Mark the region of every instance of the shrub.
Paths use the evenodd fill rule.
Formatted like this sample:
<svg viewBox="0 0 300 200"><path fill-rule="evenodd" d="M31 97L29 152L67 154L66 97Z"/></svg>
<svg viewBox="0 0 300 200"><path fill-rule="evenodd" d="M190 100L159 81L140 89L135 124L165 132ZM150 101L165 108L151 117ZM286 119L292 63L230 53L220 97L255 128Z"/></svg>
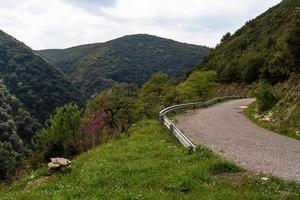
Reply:
<svg viewBox="0 0 300 200"><path fill-rule="evenodd" d="M264 112L270 109L276 104L278 100L275 96L272 91L272 87L267 83L265 82L261 82L263 83L260 83L257 89L253 93L257 100L258 108L259 112Z"/></svg>

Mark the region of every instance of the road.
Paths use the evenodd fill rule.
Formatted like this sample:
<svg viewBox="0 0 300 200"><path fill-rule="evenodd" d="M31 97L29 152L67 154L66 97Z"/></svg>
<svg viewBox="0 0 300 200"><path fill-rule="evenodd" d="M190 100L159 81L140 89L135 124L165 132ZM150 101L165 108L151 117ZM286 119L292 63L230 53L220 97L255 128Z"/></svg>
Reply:
<svg viewBox="0 0 300 200"><path fill-rule="evenodd" d="M254 99L242 99L240 100L234 100L218 104L208 108L195 110L191 110L181 115L176 118L176 124L189 139L195 144L201 144L211 149L216 153L228 160L234 161L250 171L261 172L281 177L287 180L294 180L300 183L300 141L271 132L252 123L249 119L245 117L243 111L245 107L254 101Z"/></svg>

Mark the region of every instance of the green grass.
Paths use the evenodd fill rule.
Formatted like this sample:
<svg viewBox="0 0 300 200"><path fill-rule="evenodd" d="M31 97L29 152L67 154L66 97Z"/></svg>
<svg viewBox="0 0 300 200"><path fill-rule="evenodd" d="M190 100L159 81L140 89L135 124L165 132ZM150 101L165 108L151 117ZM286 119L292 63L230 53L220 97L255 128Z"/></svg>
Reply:
<svg viewBox="0 0 300 200"><path fill-rule="evenodd" d="M300 199L300 186L295 183L282 181L271 176L268 181L262 181L259 175L252 175L230 162L222 160L206 148L199 146L198 151L190 155L157 121L147 120L134 125L126 134L86 153L82 154L72 161L72 166L70 172L49 173L46 168L41 168L30 175L12 184L1 185L0 194L2 200L11 199L80 199L174 199L204 199L208 200L223 199L238 200L243 199L252 200L259 199L263 200L276 199Z"/></svg>
<svg viewBox="0 0 300 200"><path fill-rule="evenodd" d="M296 132L285 127L280 126L269 121L266 121L258 119L254 116L257 114L257 103L255 102L248 106L248 107L245 111L246 116L254 123L260 126L269 130L277 133L283 135L299 140L300 140L300 134L299 136Z"/></svg>

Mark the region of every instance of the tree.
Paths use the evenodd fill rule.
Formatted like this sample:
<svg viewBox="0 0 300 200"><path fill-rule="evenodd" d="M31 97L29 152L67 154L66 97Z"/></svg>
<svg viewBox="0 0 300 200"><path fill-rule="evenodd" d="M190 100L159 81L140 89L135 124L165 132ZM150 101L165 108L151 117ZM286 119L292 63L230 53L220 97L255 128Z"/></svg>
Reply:
<svg viewBox="0 0 300 200"><path fill-rule="evenodd" d="M221 41L222 43L230 39L231 35L231 34L232 33L228 32L222 37Z"/></svg>
<svg viewBox="0 0 300 200"><path fill-rule="evenodd" d="M156 117L159 111L163 109L167 104L171 104L173 102L169 99L172 98L174 101L177 97L176 96L177 94L176 89L173 85L172 80L170 80L166 74L162 73L156 73L144 84L140 91L137 106L139 109L139 113L143 116L149 117L152 118Z"/></svg>
<svg viewBox="0 0 300 200"><path fill-rule="evenodd" d="M217 73L214 71L195 71L179 86L185 100L189 102L194 101L204 101L209 99L215 96L216 94L217 85L216 81L217 77Z"/></svg>
<svg viewBox="0 0 300 200"><path fill-rule="evenodd" d="M128 129L131 124L135 121L135 107L134 107L138 93L138 88L136 85L123 83L121 84L115 84L110 91L105 91L101 93L87 104L87 107L84 114L84 129L86 133L89 137L86 138L85 144L86 148L99 144L105 141L109 138L119 134Z"/></svg>
<svg viewBox="0 0 300 200"><path fill-rule="evenodd" d="M34 140L35 145L38 151L42 152L45 158L60 156L70 157L80 152L81 150L82 133L80 127L81 129L81 120L82 120L81 116L82 112L77 105L73 103L70 103L56 109L53 116L51 116L49 121L45 123L45 127L39 132Z"/></svg>

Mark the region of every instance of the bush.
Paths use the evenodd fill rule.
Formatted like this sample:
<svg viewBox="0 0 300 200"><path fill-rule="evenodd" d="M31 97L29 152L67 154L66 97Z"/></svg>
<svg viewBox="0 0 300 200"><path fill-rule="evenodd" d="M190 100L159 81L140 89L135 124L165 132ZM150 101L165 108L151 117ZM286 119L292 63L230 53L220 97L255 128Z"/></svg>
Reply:
<svg viewBox="0 0 300 200"><path fill-rule="evenodd" d="M225 173L233 173L242 171L242 168L241 168L233 163L228 161L219 161L219 160L215 162L209 167L209 172L214 175Z"/></svg>
<svg viewBox="0 0 300 200"><path fill-rule="evenodd" d="M257 100L258 108L259 112L264 112L272 108L276 104L278 100L275 96L272 91L272 87L267 83L265 82L261 82L258 87L254 92L254 96L255 96Z"/></svg>
<svg viewBox="0 0 300 200"><path fill-rule="evenodd" d="M217 77L217 73L214 71L195 71L179 86L183 96L184 100L189 102L194 101L205 101L215 96L216 94L217 85L216 81Z"/></svg>
<svg viewBox="0 0 300 200"><path fill-rule="evenodd" d="M53 116L51 116L50 121L46 122L45 126L37 135L34 139L34 143L37 150L41 152L45 156L43 157L47 159L51 157L55 157L59 156L65 157L69 157L81 152L81 143L83 135L80 129L81 125L81 111L76 104L71 103L56 109Z"/></svg>

